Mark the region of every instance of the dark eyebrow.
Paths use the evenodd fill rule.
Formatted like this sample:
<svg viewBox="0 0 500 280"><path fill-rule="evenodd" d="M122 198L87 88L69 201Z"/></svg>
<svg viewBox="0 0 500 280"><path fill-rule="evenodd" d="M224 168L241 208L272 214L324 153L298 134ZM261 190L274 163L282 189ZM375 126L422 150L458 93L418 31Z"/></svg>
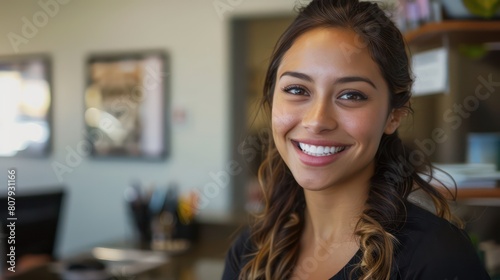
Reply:
<svg viewBox="0 0 500 280"><path fill-rule="evenodd" d="M335 82L335 84L339 83L343 83L358 82L358 81L365 82L369 84L374 88L377 89L377 88L373 82L369 79L364 77L356 76L348 76L337 79Z"/></svg>
<svg viewBox="0 0 500 280"><path fill-rule="evenodd" d="M306 74L298 72L286 71L288 72L284 72L280 77L280 78L287 75L290 76L304 80L309 82L313 82L313 79L309 76Z"/></svg>
<svg viewBox="0 0 500 280"><path fill-rule="evenodd" d="M347 77L342 77L336 80L335 84L341 83L340 84L344 83L357 82L361 81L370 84L373 88L377 89L377 88L373 82L369 79L364 77L358 76L345 76ZM280 77L280 78L287 75L290 76L310 82L314 82L312 78L306 74L298 72L288 71L283 73Z"/></svg>

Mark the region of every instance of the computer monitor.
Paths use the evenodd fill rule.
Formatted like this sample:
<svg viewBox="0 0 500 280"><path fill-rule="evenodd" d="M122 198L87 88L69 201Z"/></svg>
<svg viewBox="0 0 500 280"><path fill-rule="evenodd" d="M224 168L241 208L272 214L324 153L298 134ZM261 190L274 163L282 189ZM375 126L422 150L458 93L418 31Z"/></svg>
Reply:
<svg viewBox="0 0 500 280"><path fill-rule="evenodd" d="M14 196L15 200L15 216L18 220L15 220L15 244L8 244L9 228L6 226L13 220L7 220L10 216L8 210L8 201L6 196L0 198L0 220L3 237L2 243L3 251L7 251L11 246L15 246L16 260L27 254L40 254L47 255L54 259L54 250L57 234L62 202L64 195L64 188L57 188L47 192L27 193Z"/></svg>

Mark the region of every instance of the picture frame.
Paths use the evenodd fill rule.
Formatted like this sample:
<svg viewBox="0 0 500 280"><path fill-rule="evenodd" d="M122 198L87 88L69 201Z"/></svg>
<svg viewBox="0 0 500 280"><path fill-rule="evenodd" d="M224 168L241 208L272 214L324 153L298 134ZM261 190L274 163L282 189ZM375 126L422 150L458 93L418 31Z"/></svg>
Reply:
<svg viewBox="0 0 500 280"><path fill-rule="evenodd" d="M95 158L164 159L168 153L169 131L168 127L167 114L169 96L167 79L168 75L168 57L165 51L141 51L139 52L103 53L89 55L86 63L87 81L84 96L85 102L85 124L91 145L90 155Z"/></svg>
<svg viewBox="0 0 500 280"><path fill-rule="evenodd" d="M0 56L0 136L0 157L25 157L32 158L47 157L50 153L52 146L53 131L52 124L52 114L53 92L51 70L51 58L45 54L27 54L29 55Z"/></svg>

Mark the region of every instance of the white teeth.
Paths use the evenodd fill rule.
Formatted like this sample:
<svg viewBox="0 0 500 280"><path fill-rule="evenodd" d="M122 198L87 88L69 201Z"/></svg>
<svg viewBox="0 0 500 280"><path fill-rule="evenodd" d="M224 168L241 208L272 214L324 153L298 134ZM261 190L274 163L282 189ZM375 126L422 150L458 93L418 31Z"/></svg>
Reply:
<svg viewBox="0 0 500 280"><path fill-rule="evenodd" d="M309 151L312 153L316 154L317 152L318 147L316 146L310 145Z"/></svg>
<svg viewBox="0 0 500 280"><path fill-rule="evenodd" d="M318 146L316 152L318 154L323 154L325 150L325 148L322 146ZM330 150L328 149L330 148L326 147L326 150Z"/></svg>
<svg viewBox="0 0 500 280"><path fill-rule="evenodd" d="M344 150L346 148L343 146L336 147L334 146L317 146L301 143L299 141L299 146L303 152L309 155L316 156L326 156L334 154Z"/></svg>

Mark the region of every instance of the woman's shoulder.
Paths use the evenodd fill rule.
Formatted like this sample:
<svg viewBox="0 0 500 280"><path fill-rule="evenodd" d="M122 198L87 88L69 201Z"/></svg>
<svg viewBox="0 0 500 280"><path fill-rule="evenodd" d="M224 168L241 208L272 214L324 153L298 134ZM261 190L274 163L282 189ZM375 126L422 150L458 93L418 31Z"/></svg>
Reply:
<svg viewBox="0 0 500 280"><path fill-rule="evenodd" d="M399 272L408 275L413 275L414 278L408 276L404 279L490 279L486 273L484 267L481 263L477 253L472 244L470 239L465 231L457 227L446 220L437 216L430 212L412 203L407 203L407 216L405 224L399 233L395 233L399 243L396 253L396 262Z"/></svg>
<svg viewBox="0 0 500 280"><path fill-rule="evenodd" d="M231 247L230 252L235 254L240 257L248 254L252 252L253 248L253 247L250 236L251 234L251 229L247 227L244 227L237 236Z"/></svg>
<svg viewBox="0 0 500 280"><path fill-rule="evenodd" d="M223 275L222 280L229 280L238 279L239 273L248 260L248 255L252 252L253 248L250 237L250 229L245 227L238 236L233 243L231 247L226 255L225 266Z"/></svg>
<svg viewBox="0 0 500 280"><path fill-rule="evenodd" d="M454 225L448 221L413 203L406 203L406 211L407 213L406 220L402 229L398 234L405 239L410 239L407 241L417 241L417 239L425 239L429 242L442 242L451 243L456 242L461 243L464 241L470 242L467 233L463 230Z"/></svg>

